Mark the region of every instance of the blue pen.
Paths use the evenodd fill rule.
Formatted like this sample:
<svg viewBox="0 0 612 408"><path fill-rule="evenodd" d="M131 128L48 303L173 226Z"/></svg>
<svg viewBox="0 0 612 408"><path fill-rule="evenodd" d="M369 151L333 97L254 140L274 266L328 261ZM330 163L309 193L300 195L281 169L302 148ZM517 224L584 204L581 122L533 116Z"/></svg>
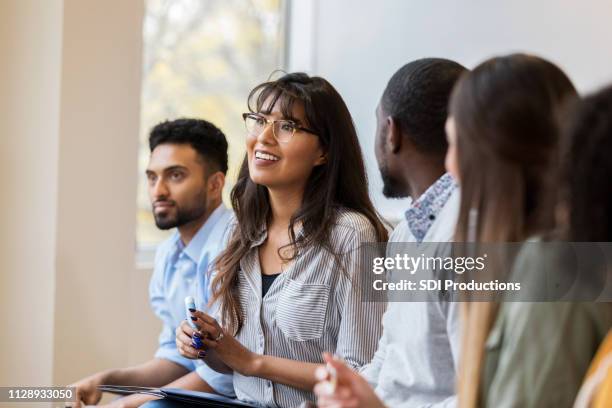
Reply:
<svg viewBox="0 0 612 408"><path fill-rule="evenodd" d="M191 313L196 311L195 301L192 296L187 296L185 299L185 304L187 320L188 324L191 326L193 330L198 331L199 328L192 319ZM197 349L202 348L202 342L198 337L194 336L192 339L192 345Z"/></svg>
<svg viewBox="0 0 612 408"><path fill-rule="evenodd" d="M187 320L190 326L195 330L199 330L199 329L195 324L191 318L192 317L191 312L193 312L196 310L195 301L193 297L188 295L185 299L185 304Z"/></svg>

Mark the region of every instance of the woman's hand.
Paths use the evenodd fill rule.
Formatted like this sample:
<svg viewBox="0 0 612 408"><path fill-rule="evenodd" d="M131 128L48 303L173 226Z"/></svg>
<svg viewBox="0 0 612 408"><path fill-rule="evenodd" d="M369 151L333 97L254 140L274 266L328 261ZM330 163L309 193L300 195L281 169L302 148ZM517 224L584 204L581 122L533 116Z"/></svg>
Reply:
<svg viewBox="0 0 612 408"><path fill-rule="evenodd" d="M246 348L231 335L225 332L215 319L207 314L199 311L191 312L194 319L191 320L201 329L195 333L191 328L193 336L200 341L201 347L207 353L213 351L220 360L233 370L245 376L256 376L260 360L260 356L252 352ZM193 356L195 351L194 345L198 345L197 340L196 342L184 348L186 353ZM177 347L178 345L178 335L177 337ZM182 340L186 340L184 336Z"/></svg>
<svg viewBox="0 0 612 408"><path fill-rule="evenodd" d="M384 405L376 395L371 387L363 377L349 368L341 361L332 357L329 353L324 353L324 359L335 371L335 379L331 377L329 372L326 367L319 367L315 373L318 382L314 389L315 394L317 397L317 407L322 408L384 408Z"/></svg>
<svg viewBox="0 0 612 408"><path fill-rule="evenodd" d="M176 330L176 345L180 354L185 357L191 359L202 359L206 356L206 352L202 348L200 334L194 331L192 327L184 320Z"/></svg>
<svg viewBox="0 0 612 408"><path fill-rule="evenodd" d="M217 357L233 370L247 376L257 376L258 368L260 364L260 356L252 352L245 347L230 334L225 331L214 318L202 312L196 310L191 316L195 317L194 323L200 328L199 333L204 349L214 351Z"/></svg>

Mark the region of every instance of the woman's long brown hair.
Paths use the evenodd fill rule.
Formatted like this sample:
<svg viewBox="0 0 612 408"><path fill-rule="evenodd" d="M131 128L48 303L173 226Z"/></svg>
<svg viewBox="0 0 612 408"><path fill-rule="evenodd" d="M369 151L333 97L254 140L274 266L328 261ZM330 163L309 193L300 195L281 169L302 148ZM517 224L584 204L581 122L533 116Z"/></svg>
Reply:
<svg viewBox="0 0 612 408"><path fill-rule="evenodd" d="M454 89L449 111L455 123L458 161L461 184L461 204L455 240L465 242L472 240L483 243L524 241L529 236L552 228L554 211L553 170L558 166L557 153L559 134L558 117L563 106L576 92L570 80L557 66L541 58L522 54L489 59L462 77ZM459 406L465 408L479 407L480 388L485 343L496 316L498 305L493 302L465 302L462 307L462 349L458 380Z"/></svg>
<svg viewBox="0 0 612 408"><path fill-rule="evenodd" d="M560 197L561 208L566 212L567 225L563 234L568 241L583 242L612 242L612 167L610 155L612 151L612 85L608 87L586 97L574 106L563 127L562 162L562 172L558 183L563 186Z"/></svg>
<svg viewBox="0 0 612 408"><path fill-rule="evenodd" d="M341 97L329 82L320 77L311 77L302 73L291 73L283 76L277 80L263 83L253 89L248 98L248 105L250 111L269 113L277 103L284 117L291 119L294 105L301 104L304 109L308 126L315 131L326 154L327 162L314 168L306 184L301 207L291 218L288 230L293 257L298 256L302 249L314 245L331 251L329 237L339 209L348 209L361 213L369 220L375 229L378 241L387 241L387 233L369 197L366 172L362 154L354 125L348 109ZM248 252L252 242L259 238L263 228L270 222L271 211L267 188L254 183L250 178L247 160L245 155L237 182L231 193L231 200L237 222L226 248L219 256L215 263L216 275L212 282L211 304L216 303L219 307L222 323L226 329L235 334L243 325L243 311L237 291L240 261ZM296 237L294 225L301 225L303 233Z"/></svg>

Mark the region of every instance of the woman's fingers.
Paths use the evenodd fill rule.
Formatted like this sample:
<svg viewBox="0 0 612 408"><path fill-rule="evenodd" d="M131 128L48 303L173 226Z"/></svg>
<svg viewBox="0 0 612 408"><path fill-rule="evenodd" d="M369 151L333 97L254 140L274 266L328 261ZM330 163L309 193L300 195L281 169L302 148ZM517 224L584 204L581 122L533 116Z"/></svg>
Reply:
<svg viewBox="0 0 612 408"><path fill-rule="evenodd" d="M201 338L218 339L220 336L223 331L216 319L205 313L197 310L193 312L190 312L192 317L192 321L198 328L197 332ZM193 337L193 330L186 333Z"/></svg>
<svg viewBox="0 0 612 408"><path fill-rule="evenodd" d="M213 349L217 348L218 344L218 342L208 338L204 338L203 340L202 338L202 344L204 349Z"/></svg>
<svg viewBox="0 0 612 408"><path fill-rule="evenodd" d="M319 366L315 371L315 377L317 381L322 382L320 381L325 381L329 379L329 372L326 368L325 366Z"/></svg>
<svg viewBox="0 0 612 408"><path fill-rule="evenodd" d="M323 382L316 385L314 390L317 397L317 406L321 408L344 407L342 408L357 407L359 404L357 398L353 396L347 387L338 387L334 390L329 382Z"/></svg>
<svg viewBox="0 0 612 408"><path fill-rule="evenodd" d="M200 351L192 347L187 345L181 344L178 348L181 355L188 358L193 359L198 359L199 357L199 353Z"/></svg>
<svg viewBox="0 0 612 408"><path fill-rule="evenodd" d="M326 399L328 397L333 395L334 394L334 390L332 386L332 384L327 381L321 381L316 384L313 391L318 398Z"/></svg>
<svg viewBox="0 0 612 408"><path fill-rule="evenodd" d="M334 408L338 407L347 408L355 408L359 406L358 398L354 395L352 387L355 373L339 359L328 353L324 353L323 358L326 364L317 368L315 372L315 377L318 382L314 388L315 395L316 393L318 405L325 408Z"/></svg>
<svg viewBox="0 0 612 408"><path fill-rule="evenodd" d="M359 378L359 374L356 373L344 363L341 359L334 356L329 353L324 353L323 356L325 363L326 361L327 366L326 370L329 372L331 370L335 379L330 379L340 384L349 385L353 385L357 378Z"/></svg>
<svg viewBox="0 0 612 408"><path fill-rule="evenodd" d="M182 332L179 332L176 337L177 343L179 343L181 345L187 345L191 344L192 340L192 337L189 336Z"/></svg>
<svg viewBox="0 0 612 408"><path fill-rule="evenodd" d="M205 334L206 330L205 331L206 324L202 319L198 318L194 319L196 320L192 320L194 324L198 327L198 330L195 332L201 334L199 335Z"/></svg>
<svg viewBox="0 0 612 408"><path fill-rule="evenodd" d="M193 359L199 358L199 350L196 349L197 343L194 343L193 339L188 335L179 327L176 332L176 342L177 348L182 356Z"/></svg>
<svg viewBox="0 0 612 408"><path fill-rule="evenodd" d="M343 400L352 398L353 396L352 390L347 386L335 386L331 382L327 381L321 381L316 384L314 388L314 393L318 396L316 397L325 398L339 399Z"/></svg>
<svg viewBox="0 0 612 408"><path fill-rule="evenodd" d="M208 324L214 325L217 324L216 319L215 319L209 315L203 312L196 310L195 312L191 312L192 316L193 316L199 319Z"/></svg>
<svg viewBox="0 0 612 408"><path fill-rule="evenodd" d="M211 339L214 339L218 338L221 331L220 327L205 322L199 319L196 323L199 327L200 328L199 333L204 336L202 337L207 337Z"/></svg>
<svg viewBox="0 0 612 408"><path fill-rule="evenodd" d="M189 324L186 320L183 320L181 324L177 329L177 336L179 332L179 331L185 334L190 337L193 336L194 330Z"/></svg>
<svg viewBox="0 0 612 408"><path fill-rule="evenodd" d="M358 408L359 406L359 400L356 398L352 398L344 400L338 405L338 406L342 408Z"/></svg>
<svg viewBox="0 0 612 408"><path fill-rule="evenodd" d="M191 312L191 321L199 328L195 331L187 321L183 321L176 331L176 343L180 353L186 357L194 359L203 358L206 350L217 348L218 342L214 340L218 338L223 331L215 319L205 313L197 311Z"/></svg>

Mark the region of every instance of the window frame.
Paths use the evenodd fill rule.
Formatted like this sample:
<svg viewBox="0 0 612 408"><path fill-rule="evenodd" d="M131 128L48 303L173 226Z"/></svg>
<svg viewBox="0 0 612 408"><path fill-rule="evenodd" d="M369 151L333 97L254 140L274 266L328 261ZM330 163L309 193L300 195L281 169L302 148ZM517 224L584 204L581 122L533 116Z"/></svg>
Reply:
<svg viewBox="0 0 612 408"><path fill-rule="evenodd" d="M282 69L287 70L290 64L289 56L294 48L290 43L292 37L290 31L296 3L291 0L281 0L280 19L280 36L281 46L279 50L279 63ZM137 219L135 225L134 235L135 247L135 262L137 270L149 270L153 268L155 255L157 248L161 242L156 244L149 243L143 244L138 242L137 230L139 224ZM136 182L141 183L142 181L139 175ZM142 83L144 78L140 78ZM312 3L308 1L303 3ZM143 45L143 54L144 52L144 43Z"/></svg>

